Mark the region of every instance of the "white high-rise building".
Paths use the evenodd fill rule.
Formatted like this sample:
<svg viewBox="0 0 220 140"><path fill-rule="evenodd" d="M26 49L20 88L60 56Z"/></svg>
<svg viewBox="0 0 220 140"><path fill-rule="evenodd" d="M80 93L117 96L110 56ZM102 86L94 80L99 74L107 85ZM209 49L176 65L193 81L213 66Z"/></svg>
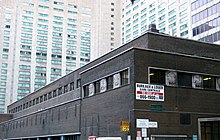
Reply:
<svg viewBox="0 0 220 140"><path fill-rule="evenodd" d="M151 24L156 24L156 26L159 31L160 32L168 34L175 36L187 38L191 36L190 28L190 9L189 4L190 6L190 0L138 0L134 0L134 3L132 4L131 0L123 0L122 9L122 44L126 43L139 36L148 30L148 25Z"/></svg>
<svg viewBox="0 0 220 140"><path fill-rule="evenodd" d="M208 42L220 44L220 0L192 0L191 5L191 15L192 15L191 19L192 23L192 33L193 31L192 37L193 39Z"/></svg>
<svg viewBox="0 0 220 140"><path fill-rule="evenodd" d="M73 70L86 64L92 60L110 51L121 44L120 41L121 35L120 31L121 7L121 0L96 0L92 1L86 0L0 0L0 27L1 25L0 34L0 89L0 113L6 112L6 106L11 103L25 96L31 92L35 91L49 83Z"/></svg>

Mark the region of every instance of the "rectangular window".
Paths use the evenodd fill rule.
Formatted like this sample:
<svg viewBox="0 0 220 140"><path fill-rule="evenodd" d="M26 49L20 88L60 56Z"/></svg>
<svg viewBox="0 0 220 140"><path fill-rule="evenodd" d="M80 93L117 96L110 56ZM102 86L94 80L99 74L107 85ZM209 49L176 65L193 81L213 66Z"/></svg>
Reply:
<svg viewBox="0 0 220 140"><path fill-rule="evenodd" d="M53 92L53 97L56 97L57 95L57 91L55 89Z"/></svg>
<svg viewBox="0 0 220 140"><path fill-rule="evenodd" d="M70 84L70 91L74 90L74 82L73 82L71 83Z"/></svg>
<svg viewBox="0 0 220 140"><path fill-rule="evenodd" d="M107 88L108 90L113 88L113 76L109 76L108 78L107 76Z"/></svg>
<svg viewBox="0 0 220 140"><path fill-rule="evenodd" d="M68 92L68 85L65 85L64 88L64 93Z"/></svg>
<svg viewBox="0 0 220 140"><path fill-rule="evenodd" d="M95 93L100 93L100 81L96 81L95 84Z"/></svg>
<svg viewBox="0 0 220 140"><path fill-rule="evenodd" d="M149 72L150 79L150 83L153 84L159 84L164 85L165 83L165 71L164 70L154 69L150 69L150 74Z"/></svg>
<svg viewBox="0 0 220 140"><path fill-rule="evenodd" d="M58 90L58 96L62 94L62 88L61 86Z"/></svg>
<svg viewBox="0 0 220 140"><path fill-rule="evenodd" d="M77 81L77 88L81 87L81 80L79 78Z"/></svg>
<svg viewBox="0 0 220 140"><path fill-rule="evenodd" d="M209 76L203 76L203 83L202 81L203 85L203 88L208 89L216 89L216 82L215 84L216 78L215 77Z"/></svg>
<svg viewBox="0 0 220 140"><path fill-rule="evenodd" d="M49 7L48 6L38 5L39 8L45 9L49 9Z"/></svg>
<svg viewBox="0 0 220 140"><path fill-rule="evenodd" d="M83 90L84 92L84 97L88 97L89 95L89 85L85 85L87 86L84 86Z"/></svg>
<svg viewBox="0 0 220 140"><path fill-rule="evenodd" d="M128 79L129 81L128 77L129 79L128 74L128 70L125 70L120 73L121 75L121 84L122 86L128 84Z"/></svg>
<svg viewBox="0 0 220 140"><path fill-rule="evenodd" d="M192 74L185 73L179 72L177 73L178 85L178 86L187 87L192 87Z"/></svg>

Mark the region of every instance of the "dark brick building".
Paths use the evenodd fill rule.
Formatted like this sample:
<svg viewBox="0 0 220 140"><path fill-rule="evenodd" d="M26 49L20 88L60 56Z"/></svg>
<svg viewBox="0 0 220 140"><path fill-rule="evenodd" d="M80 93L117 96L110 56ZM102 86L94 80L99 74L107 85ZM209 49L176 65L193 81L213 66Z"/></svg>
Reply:
<svg viewBox="0 0 220 140"><path fill-rule="evenodd" d="M8 113L12 114L13 118L7 121L0 123L0 139L45 139L86 140L89 136L106 137L120 137L124 140L130 135L132 140L135 140L137 136L154 140L174 139L181 140L189 139L216 140L220 139L219 119L220 113L220 52L220 46L206 43L173 37L157 33L148 32L142 36L81 68L65 76L37 91L14 103L8 107ZM130 132L122 132L123 126L125 121L130 123Z"/></svg>

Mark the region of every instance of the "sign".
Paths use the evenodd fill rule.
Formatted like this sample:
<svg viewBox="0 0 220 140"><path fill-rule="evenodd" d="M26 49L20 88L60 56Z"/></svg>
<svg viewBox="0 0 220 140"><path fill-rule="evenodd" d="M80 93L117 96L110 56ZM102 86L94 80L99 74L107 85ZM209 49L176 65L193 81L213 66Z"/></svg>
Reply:
<svg viewBox="0 0 220 140"><path fill-rule="evenodd" d="M121 122L120 131L123 132L129 132L130 130L130 122L128 121L123 121Z"/></svg>
<svg viewBox="0 0 220 140"><path fill-rule="evenodd" d="M89 135L88 140L96 140L97 137L95 136L90 136Z"/></svg>
<svg viewBox="0 0 220 140"><path fill-rule="evenodd" d="M120 73L116 73L118 74L113 75L113 88L117 88L120 87L120 82L121 80Z"/></svg>
<svg viewBox="0 0 220 140"><path fill-rule="evenodd" d="M89 86L89 96L90 96L94 95L95 91L95 88L93 83L92 82Z"/></svg>
<svg viewBox="0 0 220 140"><path fill-rule="evenodd" d="M149 120L147 119L136 119L136 124L137 128L148 128L148 124Z"/></svg>
<svg viewBox="0 0 220 140"><path fill-rule="evenodd" d="M137 131L137 137L141 137L141 131Z"/></svg>
<svg viewBox="0 0 220 140"><path fill-rule="evenodd" d="M197 135L193 135L192 140L198 140L198 136Z"/></svg>
<svg viewBox="0 0 220 140"><path fill-rule="evenodd" d="M142 137L147 137L147 128L143 128L141 129L142 131Z"/></svg>
<svg viewBox="0 0 220 140"><path fill-rule="evenodd" d="M148 124L149 128L157 128L158 127L158 123L156 122L149 122Z"/></svg>
<svg viewBox="0 0 220 140"><path fill-rule="evenodd" d="M106 79L102 79L100 82L100 92L105 92L107 89L107 83Z"/></svg>
<svg viewBox="0 0 220 140"><path fill-rule="evenodd" d="M164 86L160 85L145 84L141 83L136 83L136 99L139 100L143 100L158 101L164 101Z"/></svg>
<svg viewBox="0 0 220 140"><path fill-rule="evenodd" d="M129 134L127 137L127 140L131 140L131 136Z"/></svg>

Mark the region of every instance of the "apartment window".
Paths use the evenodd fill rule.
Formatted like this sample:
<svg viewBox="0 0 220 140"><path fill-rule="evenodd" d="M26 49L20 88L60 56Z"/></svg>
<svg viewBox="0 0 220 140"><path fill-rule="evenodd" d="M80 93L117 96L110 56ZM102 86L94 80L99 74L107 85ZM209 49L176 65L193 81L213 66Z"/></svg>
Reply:
<svg viewBox="0 0 220 140"><path fill-rule="evenodd" d="M9 43L7 42L3 42L3 46L5 47L9 47Z"/></svg>
<svg viewBox="0 0 220 140"><path fill-rule="evenodd" d="M108 78L107 76L107 88L108 90L113 88L113 76L109 76Z"/></svg>
<svg viewBox="0 0 220 140"><path fill-rule="evenodd" d="M125 70L121 72L121 84L122 86L128 84L129 77L128 76L128 70Z"/></svg>
<svg viewBox="0 0 220 140"><path fill-rule="evenodd" d="M64 93L68 92L68 85L65 85L64 88Z"/></svg>
<svg viewBox="0 0 220 140"><path fill-rule="evenodd" d="M22 31L25 32L27 32L32 33L33 29L32 28L28 28L22 27Z"/></svg>
<svg viewBox="0 0 220 140"><path fill-rule="evenodd" d="M8 55L6 54L2 54L2 58L5 59L9 58L8 57Z"/></svg>
<svg viewBox="0 0 220 140"><path fill-rule="evenodd" d="M77 6L72 4L68 4L68 7L76 9L74 8L77 8Z"/></svg>
<svg viewBox="0 0 220 140"><path fill-rule="evenodd" d="M39 8L45 9L49 9L49 7L48 6L38 5Z"/></svg>
<svg viewBox="0 0 220 140"><path fill-rule="evenodd" d="M9 35L10 33L10 31L4 30L4 35Z"/></svg>
<svg viewBox="0 0 220 140"><path fill-rule="evenodd" d="M57 90L54 90L53 93L53 97L56 97L57 95Z"/></svg>
<svg viewBox="0 0 220 140"><path fill-rule="evenodd" d="M62 88L61 86L58 90L58 96L62 94Z"/></svg>
<svg viewBox="0 0 220 140"><path fill-rule="evenodd" d="M2 68L7 68L8 66L8 64L6 63L2 63Z"/></svg>
<svg viewBox="0 0 220 140"><path fill-rule="evenodd" d="M22 19L25 20L29 21L33 21L34 18L32 17L26 16L22 16Z"/></svg>
<svg viewBox="0 0 220 140"><path fill-rule="evenodd" d="M49 17L49 15L44 13L39 13L38 15L42 17Z"/></svg>
<svg viewBox="0 0 220 140"><path fill-rule="evenodd" d="M71 83L70 84L70 91L74 90L74 82L73 82Z"/></svg>
<svg viewBox="0 0 220 140"><path fill-rule="evenodd" d="M57 8L53 8L53 10L59 12L63 12L65 10Z"/></svg>
<svg viewBox="0 0 220 140"><path fill-rule="evenodd" d="M38 21L44 23L48 23L48 20L44 19L40 19L39 17Z"/></svg>
<svg viewBox="0 0 220 140"><path fill-rule="evenodd" d="M149 73L150 79L150 83L153 84L160 84L164 85L165 83L165 71L164 70L154 69L150 69L150 75Z"/></svg>
<svg viewBox="0 0 220 140"><path fill-rule="evenodd" d="M0 99L5 99L5 94L0 94Z"/></svg>
<svg viewBox="0 0 220 140"><path fill-rule="evenodd" d="M81 87L81 80L79 78L77 81L77 88Z"/></svg>
<svg viewBox="0 0 220 140"><path fill-rule="evenodd" d="M49 93L48 94L48 100L52 98L52 92L51 92Z"/></svg>
<svg viewBox="0 0 220 140"><path fill-rule="evenodd" d="M43 96L40 96L40 103L43 102Z"/></svg>
<svg viewBox="0 0 220 140"><path fill-rule="evenodd" d="M63 17L58 16L54 16L54 19L62 21L63 19Z"/></svg>
<svg viewBox="0 0 220 140"><path fill-rule="evenodd" d="M203 78L202 84L203 82L203 88L210 89L216 89L216 78L211 76L205 76L201 77Z"/></svg>
<svg viewBox="0 0 220 140"><path fill-rule="evenodd" d="M57 5L63 6L64 4L65 3L61 2L54 1L54 4Z"/></svg>
<svg viewBox="0 0 220 140"><path fill-rule="evenodd" d="M95 84L95 93L99 93L100 91L100 81L96 81Z"/></svg>
<svg viewBox="0 0 220 140"><path fill-rule="evenodd" d="M33 15L34 13L35 12L29 11L23 11L24 14Z"/></svg>
<svg viewBox="0 0 220 140"><path fill-rule="evenodd" d="M7 76L1 75L1 80L6 80L7 78Z"/></svg>
<svg viewBox="0 0 220 140"><path fill-rule="evenodd" d="M179 72L177 74L178 84L179 86L186 87L191 87L192 85L192 74L185 73Z"/></svg>
<svg viewBox="0 0 220 140"><path fill-rule="evenodd" d="M6 86L6 82L2 82L1 80L0 85L1 86Z"/></svg>
<svg viewBox="0 0 220 140"><path fill-rule="evenodd" d="M0 105L5 105L5 101L0 101Z"/></svg>
<svg viewBox="0 0 220 140"><path fill-rule="evenodd" d="M0 88L0 92L2 93L6 93L6 88Z"/></svg>
<svg viewBox="0 0 220 140"><path fill-rule="evenodd" d="M85 85L87 86L84 86L83 90L84 92L84 97L88 97L89 95L89 85Z"/></svg>

